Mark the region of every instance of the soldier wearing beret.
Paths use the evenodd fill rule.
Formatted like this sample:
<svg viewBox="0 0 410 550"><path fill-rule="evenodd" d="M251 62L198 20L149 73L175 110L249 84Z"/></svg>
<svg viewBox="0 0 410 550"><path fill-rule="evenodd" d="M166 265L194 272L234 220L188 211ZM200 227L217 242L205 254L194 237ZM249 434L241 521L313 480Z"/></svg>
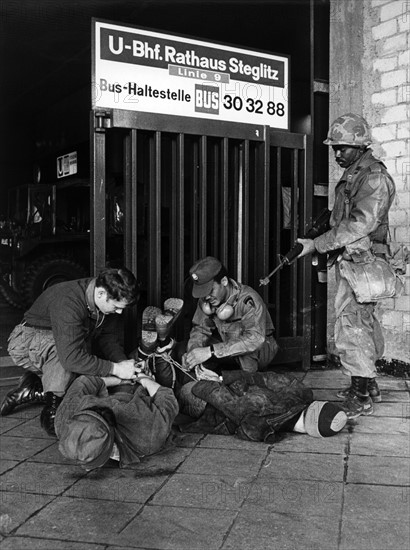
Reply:
<svg viewBox="0 0 410 550"><path fill-rule="evenodd" d="M193 284L192 294L198 301L183 363L189 371L206 362L225 366L229 365L250 373L266 369L273 359L277 351L277 345L273 335L274 327L266 305L259 294L249 286L237 282L229 277L226 269L216 257L207 256L192 266L189 272Z"/></svg>

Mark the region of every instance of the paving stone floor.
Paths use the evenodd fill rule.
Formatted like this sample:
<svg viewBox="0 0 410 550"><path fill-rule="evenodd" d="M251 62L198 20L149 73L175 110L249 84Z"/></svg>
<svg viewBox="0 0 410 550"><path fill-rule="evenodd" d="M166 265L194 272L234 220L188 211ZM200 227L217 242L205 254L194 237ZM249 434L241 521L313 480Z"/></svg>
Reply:
<svg viewBox="0 0 410 550"><path fill-rule="evenodd" d="M119 469L116 462L110 461L106 467L89 473L70 463L58 451L56 440L47 436L39 426L40 406L21 408L0 420L1 473L0 478L0 550L118 550L122 549L201 550L410 550L410 451L409 447L410 405L410 381L382 376L379 380L383 393L383 402L375 405L375 415L356 419L334 438L318 439L300 434L289 434L281 441L271 445L245 442L233 437L179 433L174 447L156 456L143 460L135 469ZM337 369L294 373L315 390L315 398L336 400L335 389L345 385L347 380ZM5 377L0 390L1 399L10 387L10 378Z"/></svg>

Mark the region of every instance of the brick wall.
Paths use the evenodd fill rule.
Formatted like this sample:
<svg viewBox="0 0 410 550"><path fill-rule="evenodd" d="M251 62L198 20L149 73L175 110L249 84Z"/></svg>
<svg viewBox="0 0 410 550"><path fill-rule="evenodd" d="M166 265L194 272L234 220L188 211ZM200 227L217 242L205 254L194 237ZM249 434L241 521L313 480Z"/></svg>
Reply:
<svg viewBox="0 0 410 550"><path fill-rule="evenodd" d="M391 239L410 248L410 0L359 0L355 3L348 0L331 0L331 13L336 14L333 22L331 18L331 76L330 89L336 86L337 78L346 78L344 64L348 63L352 65L349 69L355 85L338 97L338 101L330 105L330 116L331 120L343 112L355 112L364 116L371 126L374 140L372 147L376 156L382 159L396 183L396 197L390 212ZM385 360L401 360L410 364L410 265L405 276L405 290L403 296L382 301L378 304L377 312L385 337ZM355 44L355 51L341 51L338 35L345 33L362 37L362 45ZM332 332L330 328L333 320L329 308L329 338L332 343ZM332 63L340 67L332 70ZM329 288L329 297L335 289Z"/></svg>

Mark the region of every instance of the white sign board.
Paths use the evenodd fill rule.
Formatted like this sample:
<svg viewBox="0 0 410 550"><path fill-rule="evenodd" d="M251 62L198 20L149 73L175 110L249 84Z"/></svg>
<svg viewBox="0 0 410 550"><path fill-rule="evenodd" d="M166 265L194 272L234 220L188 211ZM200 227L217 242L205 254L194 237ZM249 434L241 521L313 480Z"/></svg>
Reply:
<svg viewBox="0 0 410 550"><path fill-rule="evenodd" d="M289 129L289 107L288 103L289 57L265 53L146 30L94 20L92 95L93 109L106 108L244 123L266 125L280 129Z"/></svg>
<svg viewBox="0 0 410 550"><path fill-rule="evenodd" d="M67 177L68 176L73 175L77 173L77 151L58 157L57 158L57 178Z"/></svg>

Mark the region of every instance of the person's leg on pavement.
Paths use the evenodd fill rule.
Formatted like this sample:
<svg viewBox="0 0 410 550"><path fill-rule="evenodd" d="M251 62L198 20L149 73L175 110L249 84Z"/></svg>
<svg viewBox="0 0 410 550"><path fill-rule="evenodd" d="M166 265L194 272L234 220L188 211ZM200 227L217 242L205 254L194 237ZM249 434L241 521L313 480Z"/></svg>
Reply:
<svg viewBox="0 0 410 550"><path fill-rule="evenodd" d="M357 323L355 312L359 310L361 305L356 300L352 289L346 279L342 277L338 266L336 264L336 272L337 290L335 301L336 322L335 327L335 346L338 351L344 374L351 377L349 386L336 394L346 400L355 395L358 390L357 385L360 381L362 391L366 388L362 385L366 383L358 378L367 378L367 388L373 402L381 402L381 395L376 380L376 373L375 362L382 356L384 349L383 337L380 326L374 314L374 308L372 304L363 304L363 306L369 306L368 311L369 315L366 322L366 312L363 318L366 328L363 332L363 336L367 334L366 340L360 343L360 327ZM354 357L354 351L357 347L364 345L368 353L361 366L360 352L358 357ZM369 352L372 359L369 365Z"/></svg>
<svg viewBox="0 0 410 550"><path fill-rule="evenodd" d="M245 372L254 373L258 372L259 361L258 360L258 355L257 351L252 353L240 356L237 357L237 359L241 369Z"/></svg>
<svg viewBox="0 0 410 550"><path fill-rule="evenodd" d="M41 357L46 359L41 365L43 386L46 400L46 404L41 413L40 420L42 426L49 435L55 436L54 421L57 409L61 402L65 394L67 389L76 376L75 374L64 369L59 360L54 340L51 332L44 337Z"/></svg>
<svg viewBox="0 0 410 550"><path fill-rule="evenodd" d="M372 393L380 400L380 394L375 380L376 376L375 362L377 361L380 346L375 341L375 329L378 324L374 316L374 304L359 304L353 297L343 310L337 319L335 329L335 344L344 370L351 375L351 386L345 394L344 407L349 418L355 418L361 415L368 415L373 413L373 402L369 392L369 382L371 381Z"/></svg>
<svg viewBox="0 0 410 550"><path fill-rule="evenodd" d="M313 401L311 404L307 405L305 409L288 420L281 426L281 431L291 431L301 433L306 433L314 437L327 437L335 435L343 429L347 421L347 416L341 405L337 403L325 401Z"/></svg>
<svg viewBox="0 0 410 550"><path fill-rule="evenodd" d="M64 370L58 358L56 347L52 331L19 325L11 335L9 341L9 352L15 363L31 371L22 379L29 383L29 387L23 387L19 389L21 397L20 402L40 402L45 403L40 419L42 427L51 435L55 435L54 426L54 419L57 408L62 399L67 388L75 375ZM10 402L13 396L9 396L2 407L1 413L7 415L10 411ZM13 403L16 407L16 398ZM24 401L27 393L27 399Z"/></svg>
<svg viewBox="0 0 410 550"><path fill-rule="evenodd" d="M254 373L260 371L265 371L272 362L277 352L278 348L277 344L273 337L268 337L265 341L261 348L258 350L241 356L235 357L242 371Z"/></svg>
<svg viewBox="0 0 410 550"><path fill-rule="evenodd" d="M17 386L8 392L0 407L0 415L5 416L11 413L16 406L28 404L45 403L45 397L40 376L42 372L31 362L29 350L36 342L36 329L19 324L12 331L8 339L8 352L14 363L18 366L22 367L26 371L21 377Z"/></svg>
<svg viewBox="0 0 410 550"><path fill-rule="evenodd" d="M375 311L374 304L360 304L358 312L359 322L361 333L361 339L363 343L363 355L367 356L361 361L366 368L367 364L367 373L364 369L359 372L367 374L368 380L367 388L369 395L374 403L378 403L382 401L381 393L376 378L377 374L375 365L377 360L382 357L384 350L384 340L380 325L375 315ZM345 399L356 392L356 385L352 382L350 386L337 392L337 396Z"/></svg>

